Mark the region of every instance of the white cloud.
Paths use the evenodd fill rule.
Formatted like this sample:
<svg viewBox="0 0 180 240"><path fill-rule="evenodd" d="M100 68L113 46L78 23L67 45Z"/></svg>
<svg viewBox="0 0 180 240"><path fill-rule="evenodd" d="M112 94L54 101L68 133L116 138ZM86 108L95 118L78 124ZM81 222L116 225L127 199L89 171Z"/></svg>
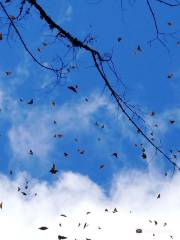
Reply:
<svg viewBox="0 0 180 240"><path fill-rule="evenodd" d="M9 130L8 135L12 151L15 158L24 161L25 156L27 156L30 149L34 152L34 155L44 162L49 158L49 154L54 150L55 146L55 142L53 137L55 133L61 133L65 134L72 131L75 133L78 131L82 132L84 131L88 131L92 125L93 114L97 112L101 107L109 105L105 98L99 99L96 95L92 95L92 101L89 103L85 103L83 99L75 103L71 102L60 107L56 106L54 107L48 106L44 107L35 105L29 106L23 103L13 105L14 108L11 113L11 118L12 126ZM55 119L57 123L57 126L52 123Z"/></svg>
<svg viewBox="0 0 180 240"><path fill-rule="evenodd" d="M151 130L154 130L154 132L160 135L164 135L168 133L168 132L172 130L172 127L178 129L180 129L180 110L177 108L170 108L172 109L167 109L159 113L155 113L155 114L153 117L148 114L145 116L145 120L149 127L151 127ZM170 124L169 120L175 120L175 122L174 124ZM154 127L155 124L159 125L157 126L159 127Z"/></svg>
<svg viewBox="0 0 180 240"><path fill-rule="evenodd" d="M73 9L71 5L69 5L67 6L62 7L61 5L61 10L59 16L60 14L60 18L58 20L59 23L61 24L65 22L70 22L72 17Z"/></svg>
<svg viewBox="0 0 180 240"><path fill-rule="evenodd" d="M73 6L69 5L66 10L62 21L60 22L64 21L62 22L67 21L71 21L72 11L72 7Z"/></svg>
<svg viewBox="0 0 180 240"><path fill-rule="evenodd" d="M34 152L35 156L39 157L41 159L45 158L51 150L52 146L51 141L50 143L50 138L52 138L52 134L49 134L53 131L52 130L51 124L49 124L49 118L48 113L44 113L43 111L41 115L37 110L31 110L25 114L27 115L25 116L22 115L22 118L14 119L13 126L9 131L9 138L14 155L18 158L18 157L22 158L28 155L30 148Z"/></svg>
<svg viewBox="0 0 180 240"><path fill-rule="evenodd" d="M103 189L90 180L88 177L70 172L60 174L62 175L51 185L46 182L40 182L35 179L31 179L30 184L29 197L22 196L20 192L17 192L17 186L22 185L25 176L20 175L13 181L2 175L0 177L0 201L3 201L3 208L0 213L1 236L7 240L14 238L20 240L24 238L28 240L33 238L35 240L57 239L58 234L66 236L69 239L84 239L88 238L93 239L125 239L154 239L163 240L170 239L170 235L174 235L174 239L179 239L180 235L179 225L180 209L180 189L179 191L180 176L176 175L173 179L165 179L161 176L147 173L133 172L122 173L114 178L109 197L105 195ZM44 231L37 229L42 226L46 226L50 229ZM137 228L141 228L144 233L138 234L135 232ZM83 228L85 221L89 224L84 230ZM111 213L116 206L118 213ZM157 199L157 193L161 193L161 198ZM66 214L67 218L61 217L60 214ZM36 197L32 196L35 192L39 193ZM156 226L153 220L155 220L159 223ZM104 212L105 208L108 208L109 212ZM87 215L87 210L92 213ZM60 222L63 227L58 227ZM80 221L81 227L77 226ZM167 226L162 226L166 222ZM152 223L148 222L152 219ZM98 227L102 228L100 231Z"/></svg>
<svg viewBox="0 0 180 240"><path fill-rule="evenodd" d="M121 112L116 109L115 105L104 96L100 97L94 92L89 98L89 102L85 102L83 97L76 102L69 102L60 106L56 106L53 110L50 105L46 106L36 104L31 107L28 106L24 103L20 104L9 96L5 90L0 92L0 105L8 109L7 114L8 122L10 119L11 125L8 135L13 155L16 159L23 160L28 155L29 149L32 149L36 156L43 164L49 161L50 159L49 155L53 152L56 146L53 136L56 132L62 132L65 134L72 131L74 135L80 132L91 132L93 135L92 125L95 123L97 115L108 123L104 131L107 134L104 137L104 143L113 136L118 133L121 138L119 141L119 150L121 147L123 139L129 139L130 142L135 143L143 142L149 155L155 155L154 149L149 148L149 145L146 144L141 136L137 135L135 130ZM168 129L172 129L168 121L171 117L177 121L174 126L179 128L179 122L180 114L178 108L170 111L166 111L160 114L155 115L155 117L146 116L146 121L149 125L153 125L154 123L158 123L159 127L154 130L156 138L158 136L157 145L159 145L159 139L164 137L168 130ZM56 120L58 124L56 129L53 125L53 120ZM116 131L111 131L115 124L117 124ZM148 163L152 164L151 158ZM120 150L123 154L123 149Z"/></svg>

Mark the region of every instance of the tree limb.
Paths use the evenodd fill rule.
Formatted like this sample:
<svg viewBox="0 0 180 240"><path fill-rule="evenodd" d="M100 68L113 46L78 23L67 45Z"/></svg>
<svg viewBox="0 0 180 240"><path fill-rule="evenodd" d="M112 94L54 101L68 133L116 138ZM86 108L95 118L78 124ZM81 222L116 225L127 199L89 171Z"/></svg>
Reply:
<svg viewBox="0 0 180 240"><path fill-rule="evenodd" d="M127 118L130 122L135 128L154 149L164 156L164 158L168 160L173 166L179 170L180 170L179 166L159 147L158 147L138 125L133 119L128 112L128 110L132 113L134 113L134 111L121 97L113 88L104 70L104 64L105 64L109 61L111 61L111 58L106 58L100 54L100 52L95 49L92 48L72 35L51 19L44 10L36 1L37 0L27 0L39 13L41 18L49 25L50 29L56 29L60 35L67 39L72 45L73 47L78 48L84 49L85 51L89 53L92 58L93 62L105 85L111 94L113 98L122 112ZM43 68L44 68L55 72L59 70L53 68L47 67L42 64L35 58L31 52L27 47L20 33L15 25L13 21L9 16L5 8L2 3L0 1L0 5L6 15L11 23L19 38L23 45L23 46L28 53L37 64ZM156 19L150 4L148 0L146 0L154 20L157 35L158 37L158 29Z"/></svg>

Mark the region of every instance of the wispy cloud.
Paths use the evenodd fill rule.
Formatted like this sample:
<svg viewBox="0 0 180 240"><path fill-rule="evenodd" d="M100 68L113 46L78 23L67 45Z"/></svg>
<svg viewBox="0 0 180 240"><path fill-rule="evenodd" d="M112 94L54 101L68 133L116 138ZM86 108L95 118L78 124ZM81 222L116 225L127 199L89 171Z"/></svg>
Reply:
<svg viewBox="0 0 180 240"><path fill-rule="evenodd" d="M61 24L65 22L70 22L72 17L73 10L72 5L69 4L67 5L65 0L64 4L62 4L60 12L58 18L58 22Z"/></svg>
<svg viewBox="0 0 180 240"><path fill-rule="evenodd" d="M16 108L12 111L10 119L11 121L11 126L8 133L10 144L13 154L14 158L21 160L25 158L28 154L29 150L32 149L34 153L38 158L44 162L49 159L49 155L55 148L55 143L53 140L53 135L60 132L64 134L73 131L73 135L77 132L89 131L95 121L93 117L95 113L99 111L102 107L107 105L106 99L100 99L94 94L90 103L85 103L83 99L75 103L71 102L61 106L60 108L58 107L46 106L48 107L35 105L36 106L29 106L25 103L20 103L12 106ZM53 124L54 119L58 124Z"/></svg>

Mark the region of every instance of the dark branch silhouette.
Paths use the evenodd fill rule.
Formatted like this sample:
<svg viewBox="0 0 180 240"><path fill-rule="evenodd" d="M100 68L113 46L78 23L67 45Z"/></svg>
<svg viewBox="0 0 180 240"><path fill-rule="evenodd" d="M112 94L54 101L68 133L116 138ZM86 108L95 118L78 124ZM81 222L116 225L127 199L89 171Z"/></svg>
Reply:
<svg viewBox="0 0 180 240"><path fill-rule="evenodd" d="M178 3L173 4L162 0L155 0L160 3L161 3L170 7L175 7L180 6L180 2Z"/></svg>
<svg viewBox="0 0 180 240"><path fill-rule="evenodd" d="M116 91L112 86L109 78L105 70L105 66L108 66L108 63L112 61L112 56L105 57L97 50L93 48L86 44L86 41L82 41L75 37L55 22L48 15L42 7L38 4L36 0L27 0L27 2L37 10L39 14L41 19L45 21L48 25L51 30L56 29L58 32L56 36L68 40L74 49L75 48L84 49L91 57L95 67L100 76L111 95L121 111L135 128L139 134L141 134L144 139L154 148L156 152L158 152L164 156L164 158L168 160L176 169L180 170L180 168L174 160L170 157L157 145L151 139L133 118L130 114L135 115L140 118L134 110ZM13 20L8 13L2 2L0 0L0 5L3 11L4 12L19 38L25 50L38 65L43 68L54 72L62 78L63 71L65 66L63 65L58 69L51 67L46 66L41 63L32 53L27 46ZM153 19L156 31L156 35L158 40L164 45L163 41L159 37L160 33L158 27L155 15L149 0L146 0L148 6ZM158 1L161 3L169 5L166 1ZM113 71L109 68L111 72ZM178 6L178 4L175 5Z"/></svg>

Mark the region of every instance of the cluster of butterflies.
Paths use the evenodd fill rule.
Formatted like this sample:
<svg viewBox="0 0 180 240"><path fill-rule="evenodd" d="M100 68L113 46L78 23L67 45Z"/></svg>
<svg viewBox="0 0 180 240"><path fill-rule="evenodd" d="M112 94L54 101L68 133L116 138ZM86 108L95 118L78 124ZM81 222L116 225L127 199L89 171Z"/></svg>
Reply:
<svg viewBox="0 0 180 240"><path fill-rule="evenodd" d="M144 159L147 159L147 155L146 150L143 146L143 144L140 144L141 153L141 157ZM171 153L173 158L177 158L177 155L175 154L173 154L173 152L180 153L180 152L179 150L175 150L177 151L170 150L170 154ZM155 140L154 136L154 132L152 130L150 133L150 137L149 137L151 141L154 141ZM173 125L177 122L173 119L169 119L171 120L168 120L168 123L171 125ZM150 111L150 116L153 117L155 116L155 112L153 110L151 113ZM158 128L158 124L157 123L153 125L153 127ZM138 147L138 144L134 144L135 147Z"/></svg>
<svg viewBox="0 0 180 240"><path fill-rule="evenodd" d="M58 172L58 168L57 170L55 163L54 165L54 162L50 170L49 171L50 173L54 175L55 174ZM117 158L118 158L118 153L115 152L111 155L113 156ZM105 167L105 164L100 164L99 168L102 169ZM85 150L81 150L79 149L77 150L81 153L79 154L84 154ZM66 158L69 154L68 153L64 153L64 155Z"/></svg>
<svg viewBox="0 0 180 240"><path fill-rule="evenodd" d="M139 228L137 228L136 231L136 233L143 233L143 229ZM153 220L149 220L149 223L153 223L154 222L155 226L159 224L158 223L156 220L152 221ZM163 224L163 227L166 227L167 225L167 224L165 221ZM169 235L170 238L173 239L173 235ZM154 238L156 236L154 232L153 235Z"/></svg>
<svg viewBox="0 0 180 240"><path fill-rule="evenodd" d="M28 196L29 195L28 191L30 187L29 186L29 182L30 181L26 180L24 186L20 187L19 185L17 188L17 192L21 193L23 196ZM12 177L13 174L13 171L11 170L10 169L9 173ZM2 209L3 203L2 201L0 204L0 209ZM36 192L32 195L36 197L37 196L37 192Z"/></svg>
<svg viewBox="0 0 180 240"><path fill-rule="evenodd" d="M83 223L83 224L79 222L77 225L77 227L78 227L82 226L83 228L84 229L88 227L89 225L87 222ZM42 226L37 229L44 231L48 229L48 227L46 226ZM62 235L58 235L58 239L60 240L63 239L67 239L68 237ZM59 216L66 218L67 218L67 215L66 214L62 214ZM115 213L118 212L116 208L111 212ZM89 211L87 211L86 214L87 215L91 214L91 212ZM59 223L59 226L62 227L62 223ZM98 228L100 230L102 229L99 225ZM90 238L86 238L86 240L91 240ZM108 210L109 209L105 209L106 213ZM77 240L76 238L75 240Z"/></svg>
<svg viewBox="0 0 180 240"><path fill-rule="evenodd" d="M77 227L83 226L82 227L82 229L84 229L88 227L89 227L90 224L86 222L82 224L82 223L79 222L77 225ZM140 234L144 233L142 228L137 228L136 230L135 228L135 233ZM149 223L152 224L154 223L155 226L159 225L157 220L148 220ZM37 229L44 231L49 229L50 228L46 226L42 226ZM58 235L58 239L60 240L62 239L66 239L69 237L62 235ZM118 213L117 207L110 211L114 214ZM167 222L160 223L161 225L161 226L165 227L167 226ZM66 214L62 214L59 216L66 218L67 218L67 215ZM98 230L103 230L103 227L98 226ZM91 214L91 212L89 211L87 211L86 214L87 215ZM109 211L107 208L103 211L108 212L109 212ZM169 235L170 238L173 239L173 235ZM156 236L154 232L153 234L152 234L154 238ZM86 240L93 240L90 238L86 238ZM59 223L59 226L62 227L62 223ZM160 196L160 194L159 194L157 198L161 197ZM130 211L130 214L132 214L132 211ZM76 237L75 240L77 240Z"/></svg>
<svg viewBox="0 0 180 240"><path fill-rule="evenodd" d="M140 148L141 150L141 155L142 159L146 160L148 157L148 155L145 148L143 144L134 144L134 146ZM52 175L55 175L58 171L57 167L56 167L55 163L53 163L49 171ZM21 98L19 100L21 103L24 102L28 105L33 105L35 102L33 98L30 99L26 101ZM94 124L96 128L103 129L105 128L105 124L97 121ZM177 159L177 153L180 153L180 150L174 151L175 150L170 150L170 153L174 159ZM63 133L56 133L52 136L55 138L63 139L64 135ZM74 86L68 86L68 90L69 89L74 92L77 93L78 86L76 85ZM77 153L78 151L80 155L84 155L86 153L85 149L77 148ZM119 156L118 152L114 152L110 155L115 158L119 158ZM154 140L154 131L150 132L150 136L152 141ZM103 169L105 168L105 164L103 163L102 162L99 166L99 169ZM34 153L33 149L29 149L28 155L34 155ZM170 118L169 123L171 125L175 124L175 120ZM157 114L153 111L148 114L152 117L153 117ZM51 104L52 108L56 106L56 102L52 100ZM69 153L68 152L64 152L64 157L68 157L69 155ZM57 121L55 120L54 119L53 124L57 124ZM101 141L101 139L99 136L96 140ZM76 137L73 141L78 142L78 140ZM158 127L158 124L154 124L154 127ZM24 195L26 195L25 191L21 193ZM88 101L88 98L86 98L85 101ZM7 74L12 74L8 72L7 72ZM12 176L12 171L10 171L11 173Z"/></svg>
<svg viewBox="0 0 180 240"><path fill-rule="evenodd" d="M56 174L58 171L58 170L55 165L56 164L53 164L49 172L52 174ZM102 129L106 128L104 127L106 126L102 123L96 121L95 124L96 127ZM62 133L57 133L52 137L62 139L64 136L64 134ZM68 86L69 89L77 93L77 85L73 86ZM85 154L85 150L80 148L77 148L77 152L79 152L79 154L83 155ZM31 100L26 101L26 104L31 105L35 104L34 103L34 99L29 99ZM114 158L119 158L118 154L117 152L113 152L111 156L116 157ZM29 155L34 155L34 153L32 149L29 149ZM54 101L51 102L52 107L54 107L56 106L56 102ZM102 169L105 167L105 164L100 164L99 168ZM64 153L64 157L68 157L69 155L69 153L65 152ZM21 97L19 100L20 102L24 102L24 101ZM53 124L57 124L57 121L55 120L53 120ZM101 141L101 138L99 137L96 139L99 141ZM78 142L78 139L76 138L73 140L76 142ZM88 98L85 98L86 103L87 102L89 101Z"/></svg>

